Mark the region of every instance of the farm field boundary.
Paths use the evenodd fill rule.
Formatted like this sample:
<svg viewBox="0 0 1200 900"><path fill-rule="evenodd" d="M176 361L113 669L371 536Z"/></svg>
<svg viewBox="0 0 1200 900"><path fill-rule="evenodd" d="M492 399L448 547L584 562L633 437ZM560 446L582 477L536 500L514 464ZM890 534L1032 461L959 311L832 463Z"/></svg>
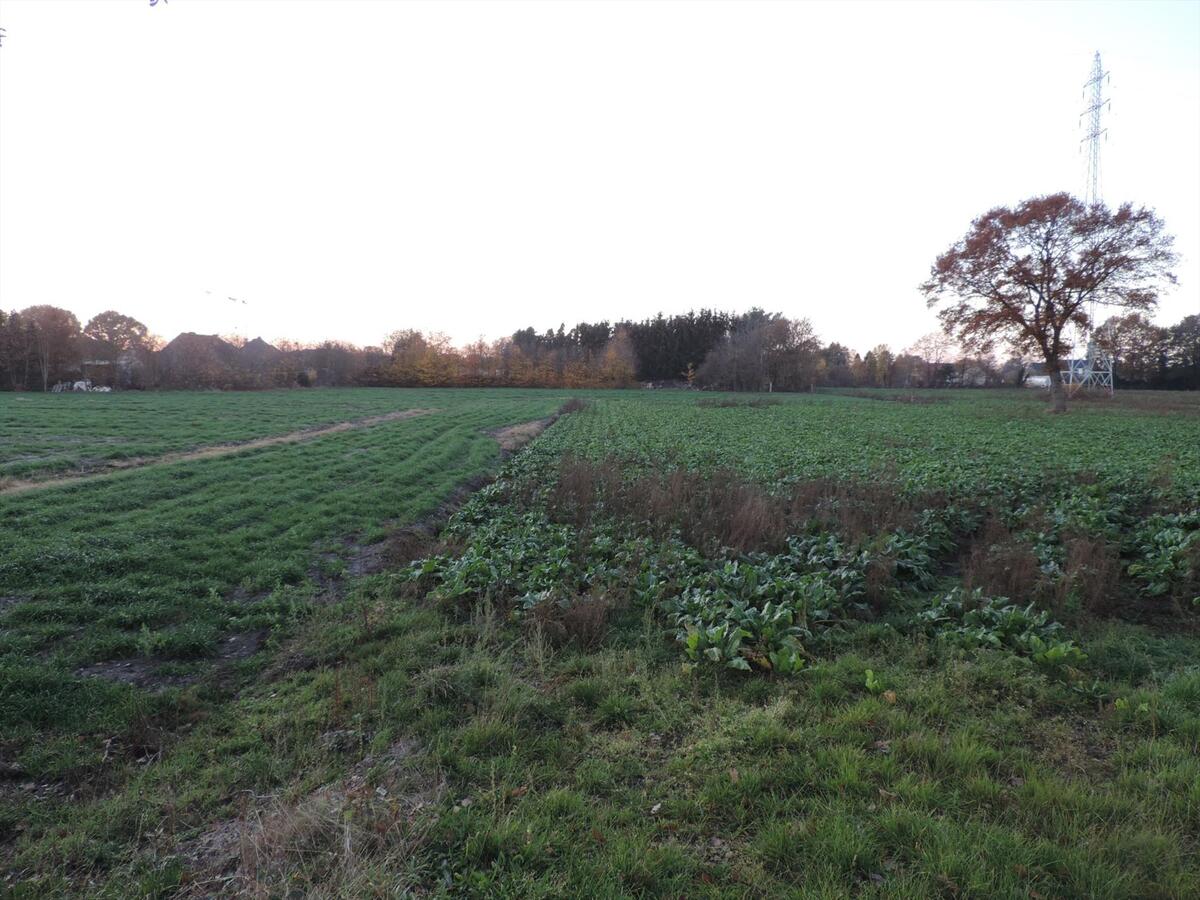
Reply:
<svg viewBox="0 0 1200 900"><path fill-rule="evenodd" d="M7 483L0 482L0 494L12 494L87 481L118 471L225 456L244 451L310 440L355 429L366 428L385 423L433 413L435 409L407 409L321 427L306 429L235 443L209 446L187 451L172 452L157 457L112 461L99 470L81 474L41 479L18 480Z"/></svg>

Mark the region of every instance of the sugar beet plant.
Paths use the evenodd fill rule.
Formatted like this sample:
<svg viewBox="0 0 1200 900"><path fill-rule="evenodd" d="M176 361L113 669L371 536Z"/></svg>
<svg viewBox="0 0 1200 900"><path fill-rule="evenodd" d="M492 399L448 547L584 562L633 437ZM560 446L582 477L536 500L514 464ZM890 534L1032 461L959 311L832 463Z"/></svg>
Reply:
<svg viewBox="0 0 1200 900"><path fill-rule="evenodd" d="M694 537L690 544L676 527L664 534L654 521L628 514L627 504L598 486L601 476L588 480L595 509L581 510L588 497L575 491L569 522L556 520L558 481L563 476L557 449L550 441L532 448L510 463L497 482L474 496L451 520L444 535L457 550L413 562L399 577L444 604L464 612L481 601L501 606L512 620L539 619L603 602L605 614L625 608L650 609L678 644L686 667L719 667L784 675L797 672L841 631L883 616L911 631L928 631L956 645L1007 650L1049 665L1077 664L1083 658L1048 615L976 592L964 598L955 593L914 614L937 581L937 570L955 549L954 535L977 529L981 514L964 503L916 511L905 526L851 540L810 520L784 539L782 549L734 551Z"/></svg>

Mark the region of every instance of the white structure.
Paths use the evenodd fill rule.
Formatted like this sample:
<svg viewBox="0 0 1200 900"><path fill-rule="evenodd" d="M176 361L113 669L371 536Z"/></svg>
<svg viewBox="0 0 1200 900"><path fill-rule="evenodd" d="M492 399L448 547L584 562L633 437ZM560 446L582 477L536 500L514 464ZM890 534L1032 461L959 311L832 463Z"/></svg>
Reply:
<svg viewBox="0 0 1200 900"><path fill-rule="evenodd" d="M1103 96L1102 86L1108 79L1108 74L1103 69L1100 54L1096 51L1089 80L1084 85L1084 95L1090 103L1080 115L1081 124L1086 120L1086 132L1081 142L1081 150L1086 143L1087 155L1087 173L1085 185L1085 203L1090 205L1102 202L1100 174L1100 140L1102 136L1107 140L1107 129L1102 127L1101 114L1105 108L1111 109L1111 102ZM1104 390L1113 395L1113 357L1097 345L1094 339L1088 341L1086 358L1068 360L1060 378L1070 394L1082 388ZM1086 335L1082 328L1075 328L1076 344L1082 343ZM1095 328L1096 307L1092 302L1089 309L1089 318Z"/></svg>
<svg viewBox="0 0 1200 900"><path fill-rule="evenodd" d="M1081 388L1104 390L1111 396L1114 390L1113 379L1113 361L1111 355L1099 347L1093 340L1088 343L1088 353L1087 358L1068 360L1065 369L1060 376L1069 393L1073 393Z"/></svg>
<svg viewBox="0 0 1200 900"><path fill-rule="evenodd" d="M1101 114L1106 107L1111 110L1111 101L1103 97L1102 84L1108 80L1109 73L1104 72L1099 51L1095 53L1089 80L1084 85L1085 98L1089 99L1089 104L1080 115L1080 122L1083 126L1085 117L1087 131L1081 141L1081 150L1086 143L1087 149L1087 170L1084 201L1089 205L1101 202L1100 182L1100 139L1103 135L1107 140L1107 129L1102 127Z"/></svg>

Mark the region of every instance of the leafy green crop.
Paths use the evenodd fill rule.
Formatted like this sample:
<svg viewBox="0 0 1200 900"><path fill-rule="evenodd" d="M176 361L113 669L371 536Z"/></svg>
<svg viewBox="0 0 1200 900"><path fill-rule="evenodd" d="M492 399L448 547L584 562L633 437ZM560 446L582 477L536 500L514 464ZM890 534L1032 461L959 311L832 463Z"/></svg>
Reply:
<svg viewBox="0 0 1200 900"><path fill-rule="evenodd" d="M1087 657L1072 641L1063 639L1064 627L1051 619L1048 612L1035 610L1034 605L1018 606L1003 598L986 597L981 590L967 591L959 587L943 597L934 606L917 614L915 621L931 635L961 646L1010 650L1050 666L1081 665Z"/></svg>

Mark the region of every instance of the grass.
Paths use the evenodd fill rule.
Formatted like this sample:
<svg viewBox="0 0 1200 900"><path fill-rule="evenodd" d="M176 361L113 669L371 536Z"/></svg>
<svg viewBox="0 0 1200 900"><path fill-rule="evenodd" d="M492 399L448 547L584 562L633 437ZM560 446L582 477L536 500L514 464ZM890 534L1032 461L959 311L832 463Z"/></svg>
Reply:
<svg viewBox="0 0 1200 900"><path fill-rule="evenodd" d="M0 431L6 438L0 446L0 487L4 478L28 478L92 470L108 463L144 458L208 446L245 441L375 416L406 409L431 408L448 395L445 391L349 388L334 390L279 390L256 392L125 392L109 394L17 394L0 392ZM509 403L522 397L519 391L459 391L455 403L471 400L486 403Z"/></svg>
<svg viewBox="0 0 1200 900"><path fill-rule="evenodd" d="M27 596L4 615L0 700L17 696L36 675L56 685L49 704L30 694L0 745L23 773L0 784L0 858L13 896L394 895L537 896L1194 897L1200 888L1200 645L1186 595L1186 554L1150 538L1190 533L1198 420L1098 403L1065 418L1046 417L1026 395L938 395L937 403L871 403L853 396L784 397L777 405L700 406L687 394L598 394L510 462L500 483L475 497L452 523L433 567L344 579L345 554L424 513L462 479L495 463L495 445L480 430L544 415L563 398L534 392L494 399L449 393L412 403L442 412L298 445L179 465L194 475L160 483L170 467L143 469L72 488L1 500L4 516L20 515L16 548ZM1071 542L1099 536L1112 545L1119 589L1103 617L1062 591L1026 596L1060 619L1085 658L1068 666L913 625L920 613L957 585L984 536L1026 547L1046 568L1039 578L1076 586ZM722 617L748 595L779 597L744 573L804 565L808 582L837 584L824 619L793 599L807 619L798 673L747 671L690 658L676 635L677 596L694 584ZM206 653L229 629L274 628L264 651L210 670L194 684L155 694L71 673L102 655L103 634L142 633L129 617L146 614L151 636L192 628ZM764 531L737 554L719 547L720 522L680 528L669 507L673 495L703 505L706 489L766 504L805 499L780 519L793 537L815 528L830 559L796 555ZM89 532L157 529L169 543L148 554L108 545L90 579L36 564L39 553L64 532L85 548ZM919 499L940 495L932 520L852 515L843 507L893 496L875 488L813 489L808 482L842 473ZM585 471L588 456L635 486L628 497ZM1159 553L1164 590L1128 567ZM871 604L855 594L884 560L891 564ZM185 640L170 672L210 664ZM128 587L162 591L145 607L121 593ZM312 602L333 577L341 579L336 603ZM113 592L96 602L79 586L93 579ZM671 495L671 466L693 472ZM84 631L49 627L74 614ZM947 545L935 525L956 526Z"/></svg>
<svg viewBox="0 0 1200 900"><path fill-rule="evenodd" d="M407 885L472 896L657 895L1002 896L1187 897L1198 889L1196 865L1198 677L1175 672L1125 688L1171 723L1157 728L1112 708L1102 713L1075 692L1001 653L961 656L892 635L863 632L836 656L785 682L685 673L657 627L630 617L597 652L540 646L536 638L459 622L399 600L388 578L376 576L339 607L326 608L304 629L305 671L260 675L218 715L200 722L156 763L137 766L125 791L81 804L60 799L45 803L22 825L42 839L21 842L17 859L31 892L68 889L67 873L90 874L92 896L125 896L157 886L187 886L194 870L177 862L216 819L245 815L245 842L263 851L229 887L371 895ZM369 775L365 792L340 799L331 818L305 818L304 803L322 785L336 784L362 760L408 740L421 746L399 794L386 767ZM1159 639L1136 626L1112 626L1102 637L1114 666L1126 643ZM254 797L274 795L267 831L258 831ZM423 825L402 814L412 794L428 802ZM868 667L896 694L892 702L865 686ZM368 840L380 828L388 841Z"/></svg>
<svg viewBox="0 0 1200 900"><path fill-rule="evenodd" d="M78 778L105 739L134 728L138 720L172 706L173 701L77 674L82 667L111 660L148 658L169 674L179 674L179 666L220 656L227 635L255 636L303 618L319 602L329 602L329 582L346 574L348 560L371 549L393 528L428 515L461 484L494 466L499 452L486 429L546 416L561 400L550 394L526 394L508 398L448 397L440 413L325 437L310 443L273 447L220 458L150 467L76 484L0 498L0 596L7 599L0 645L0 738L20 772L33 779Z"/></svg>

